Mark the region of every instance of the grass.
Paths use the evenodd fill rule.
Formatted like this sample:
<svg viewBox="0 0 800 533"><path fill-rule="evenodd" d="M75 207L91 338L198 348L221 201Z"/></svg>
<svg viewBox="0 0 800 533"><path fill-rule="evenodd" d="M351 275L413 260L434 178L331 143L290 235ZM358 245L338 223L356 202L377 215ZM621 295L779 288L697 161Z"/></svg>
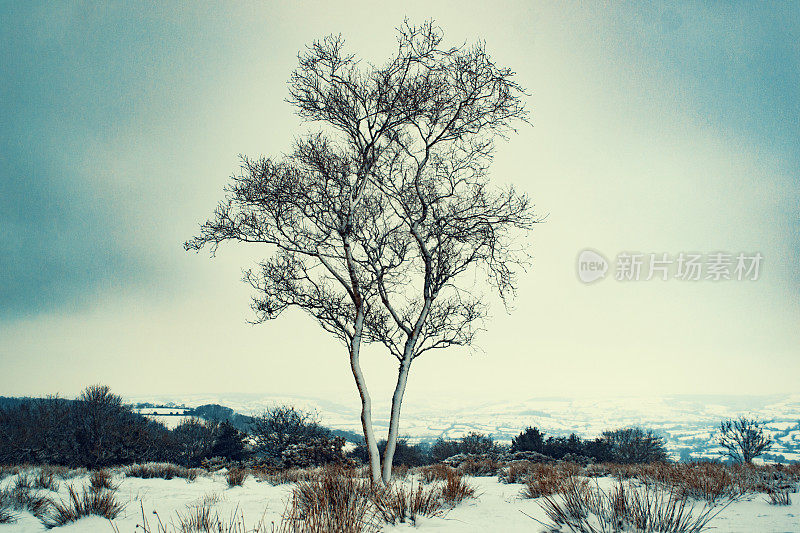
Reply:
<svg viewBox="0 0 800 533"><path fill-rule="evenodd" d="M51 507L40 518L45 527L49 529L67 524L88 516L97 515L111 520L118 516L125 506L116 499L113 491L103 490L94 490L90 488L85 488L79 493L71 484L68 488L68 498L57 502L53 502Z"/></svg>
<svg viewBox="0 0 800 533"><path fill-rule="evenodd" d="M791 501L790 492L787 490L781 490L777 491L772 491L767 493L768 498L767 501L772 505L782 506L786 506L791 505Z"/></svg>
<svg viewBox="0 0 800 533"><path fill-rule="evenodd" d="M524 498L538 498L544 496L549 496L559 492L563 489L565 482L582 472L580 468L576 463L527 463L529 464L519 466L525 470L514 474L515 479L522 481L525 485L519 496Z"/></svg>
<svg viewBox="0 0 800 533"><path fill-rule="evenodd" d="M706 503L698 509L689 497L673 488L667 489L658 484L643 484L637 487L619 479L609 493L596 486L592 486L588 480L571 477L565 481L558 495L544 496L540 505L552 522L551 526L556 530L565 529L577 533L610 533L615 532L660 533L699 533L709 528L709 522L728 505L716 506Z"/></svg>
<svg viewBox="0 0 800 533"><path fill-rule="evenodd" d="M427 487L419 483L415 485L412 481L409 487L404 484L397 484L384 490L376 490L373 499L374 504L380 517L384 522L392 524L409 522L416 526L417 516L431 517L442 516L447 508L439 487Z"/></svg>
<svg viewBox="0 0 800 533"><path fill-rule="evenodd" d="M374 532L380 530L380 520L373 502L373 488L369 482L359 478L356 471L337 466L324 467L316 478L299 482L295 488L283 516L279 531L286 533L302 532L307 533L361 533Z"/></svg>
<svg viewBox="0 0 800 533"><path fill-rule="evenodd" d="M159 478L169 480L176 478L182 478L188 481L194 481L200 473L200 469L191 469L169 463L145 463L143 464L136 464L126 467L124 471L126 477L133 477L147 479Z"/></svg>
<svg viewBox="0 0 800 533"><path fill-rule="evenodd" d="M476 489L463 479L460 473L456 472L450 472L447 476L441 489L441 494L444 501L453 506L467 499L476 497L477 493Z"/></svg>
<svg viewBox="0 0 800 533"><path fill-rule="evenodd" d="M89 481L93 490L98 491L103 489L112 490L116 490L117 487L113 485L111 474L105 469L94 471L90 474Z"/></svg>
<svg viewBox="0 0 800 533"><path fill-rule="evenodd" d="M228 470L226 475L226 479L229 487L242 486L248 474L246 469L233 467Z"/></svg>

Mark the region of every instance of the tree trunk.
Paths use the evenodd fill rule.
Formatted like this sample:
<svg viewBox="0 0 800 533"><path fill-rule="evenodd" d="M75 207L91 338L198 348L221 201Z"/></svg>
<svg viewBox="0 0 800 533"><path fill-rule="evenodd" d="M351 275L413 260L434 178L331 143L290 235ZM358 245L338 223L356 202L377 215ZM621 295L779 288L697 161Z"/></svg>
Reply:
<svg viewBox="0 0 800 533"><path fill-rule="evenodd" d="M354 335L351 343L350 356L351 369L360 395L362 407L361 414L361 420L366 444L369 456L372 483L380 483L381 479L380 472L380 458L372 424L371 401L360 365L359 357L360 351L361 334L364 320L363 311L359 311L354 326Z"/></svg>
<svg viewBox="0 0 800 533"><path fill-rule="evenodd" d="M400 411L411 363L411 358L406 354L400 365L396 387L393 395L392 402L389 430L383 461L383 483L388 484L391 479L393 458L396 448L399 426Z"/></svg>

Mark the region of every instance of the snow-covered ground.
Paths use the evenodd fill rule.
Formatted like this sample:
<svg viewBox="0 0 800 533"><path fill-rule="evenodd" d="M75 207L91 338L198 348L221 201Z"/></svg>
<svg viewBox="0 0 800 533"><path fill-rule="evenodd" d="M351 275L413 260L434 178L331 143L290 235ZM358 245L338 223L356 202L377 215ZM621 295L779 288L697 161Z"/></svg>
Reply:
<svg viewBox="0 0 800 533"><path fill-rule="evenodd" d="M199 476L195 481L127 478L119 474L115 475L118 499L127 503L126 508L114 523L120 533L140 532L143 518L142 509L152 531L156 531L159 518L164 524L177 523L177 513L184 513L205 500L214 501L213 508L222 517L243 516L248 528L263 520L268 532L270 521L278 522L292 489L291 484L276 486L248 477L242 487L229 488L222 473ZM478 489L478 497L464 502L442 517L418 519L416 529L423 531L461 532L543 532L546 528L536 521L547 522L546 515L535 500L519 498L522 485L499 483L496 477L465 478ZM718 533L767 533L800 532L800 496L794 495L792 505L783 507L769 505L762 495L753 495L726 508L710 524ZM111 524L105 519L90 517L54 530L60 533L114 533ZM22 512L17 523L0 525L0 533L45 532L41 523L29 513ZM396 533L410 530L409 523L386 527L383 531ZM89 484L84 475L69 481L77 487ZM57 497L66 498L67 482L62 481ZM14 483L13 475L0 482L1 489ZM604 478L598 481L602 488L611 487L612 479Z"/></svg>

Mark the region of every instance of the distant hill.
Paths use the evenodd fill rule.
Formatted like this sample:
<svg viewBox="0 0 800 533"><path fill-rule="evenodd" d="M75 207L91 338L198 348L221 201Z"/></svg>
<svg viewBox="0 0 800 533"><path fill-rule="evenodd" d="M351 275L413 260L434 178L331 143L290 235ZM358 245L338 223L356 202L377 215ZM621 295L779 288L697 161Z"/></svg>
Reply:
<svg viewBox="0 0 800 533"><path fill-rule="evenodd" d="M496 441L508 442L527 426L537 426L549 435L566 436L573 431L582 437L595 437L605 430L637 425L653 429L665 438L672 459L704 459L717 458L716 432L722 420L743 414L763 420L776 442L767 459L790 462L800 460L800 394L774 394L757 396L739 395L677 395L653 397L630 396L509 398L482 402L444 396L417 401L410 399L404 402L400 433L412 442L432 441L439 437L456 438L473 431L492 435ZM213 403L228 406L235 412L246 415L256 415L268 407L278 404L292 404L300 408L318 412L323 424L331 429L347 432L351 438L361 440L360 412L358 401L335 402L327 399L285 395L265 395L241 393L222 394L168 395L141 398L147 400L171 401L176 404L197 405ZM375 432L383 439L388 429L389 402L375 401L373 406Z"/></svg>

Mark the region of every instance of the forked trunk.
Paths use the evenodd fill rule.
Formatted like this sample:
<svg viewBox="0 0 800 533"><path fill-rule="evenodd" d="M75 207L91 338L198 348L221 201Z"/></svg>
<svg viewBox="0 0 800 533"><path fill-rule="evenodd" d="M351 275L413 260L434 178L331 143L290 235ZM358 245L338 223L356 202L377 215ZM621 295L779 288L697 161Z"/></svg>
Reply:
<svg viewBox="0 0 800 533"><path fill-rule="evenodd" d="M350 352L350 360L352 372L358 389L362 404L361 417L362 426L369 457L371 476L372 482L377 484L381 482L380 463L380 458L372 424L371 401L360 365L360 345L364 319L363 312L359 311L356 317L353 340L352 340Z"/></svg>
<svg viewBox="0 0 800 533"><path fill-rule="evenodd" d="M392 464L397 442L399 427L400 411L411 363L411 357L405 357L399 367L397 383L392 400L391 414L386 447L383 459L383 481L386 485L390 482L392 473Z"/></svg>

